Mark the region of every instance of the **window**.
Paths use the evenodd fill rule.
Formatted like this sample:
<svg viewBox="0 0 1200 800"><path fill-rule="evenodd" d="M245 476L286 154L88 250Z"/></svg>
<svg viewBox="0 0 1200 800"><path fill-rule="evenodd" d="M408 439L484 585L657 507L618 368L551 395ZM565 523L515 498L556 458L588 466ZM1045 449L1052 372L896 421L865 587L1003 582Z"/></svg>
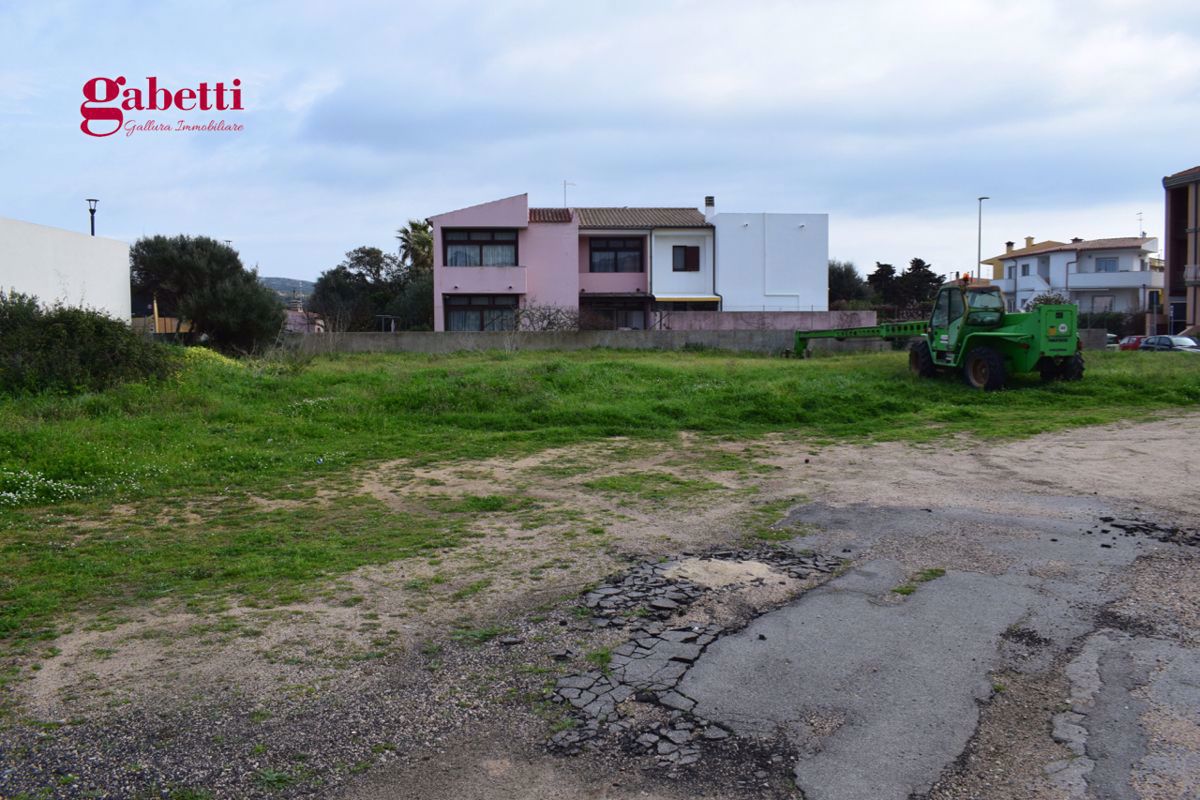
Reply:
<svg viewBox="0 0 1200 800"><path fill-rule="evenodd" d="M1118 271L1118 259L1115 257L1103 257L1095 259L1095 272L1100 273L1110 273Z"/></svg>
<svg viewBox="0 0 1200 800"><path fill-rule="evenodd" d="M1021 277L1028 277L1030 274L1030 263L1026 263L1021 265Z"/></svg>
<svg viewBox="0 0 1200 800"><path fill-rule="evenodd" d="M443 230L444 262L447 267L517 266L517 232L513 230Z"/></svg>
<svg viewBox="0 0 1200 800"><path fill-rule="evenodd" d="M1015 276L1015 270L1016 270L1015 266L1008 266L1007 269L1007 279L1012 280Z"/></svg>
<svg viewBox="0 0 1200 800"><path fill-rule="evenodd" d="M624 329L639 330L645 330L645 315L643 309L621 308L592 308L587 311L592 317L591 324L595 329L610 330Z"/></svg>
<svg viewBox="0 0 1200 800"><path fill-rule="evenodd" d="M948 292L949 296L949 320L952 322L957 320L964 314L964 306L962 292L955 290Z"/></svg>
<svg viewBox="0 0 1200 800"><path fill-rule="evenodd" d="M515 313L518 303L517 295L449 295L445 297L446 331L504 331L513 330L515 326Z"/></svg>
<svg viewBox="0 0 1200 800"><path fill-rule="evenodd" d="M673 247L673 271L699 271L700 267L700 246L691 246L677 245Z"/></svg>
<svg viewBox="0 0 1200 800"><path fill-rule="evenodd" d="M949 291L942 291L937 298L931 322L931 326L937 328L945 327L949 322L950 317L949 312Z"/></svg>
<svg viewBox="0 0 1200 800"><path fill-rule="evenodd" d="M593 273L637 273L645 271L643 258L644 242L642 238L621 239L613 238L590 238L590 262L589 271Z"/></svg>

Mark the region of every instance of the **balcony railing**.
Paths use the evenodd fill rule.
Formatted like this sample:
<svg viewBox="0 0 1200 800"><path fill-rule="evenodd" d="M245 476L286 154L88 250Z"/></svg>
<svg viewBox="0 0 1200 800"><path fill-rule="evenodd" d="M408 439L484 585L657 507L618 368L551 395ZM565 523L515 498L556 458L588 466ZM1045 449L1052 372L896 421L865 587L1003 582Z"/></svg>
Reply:
<svg viewBox="0 0 1200 800"><path fill-rule="evenodd" d="M1200 285L1200 264L1193 265L1186 265L1184 269L1184 283L1188 286L1193 286Z"/></svg>

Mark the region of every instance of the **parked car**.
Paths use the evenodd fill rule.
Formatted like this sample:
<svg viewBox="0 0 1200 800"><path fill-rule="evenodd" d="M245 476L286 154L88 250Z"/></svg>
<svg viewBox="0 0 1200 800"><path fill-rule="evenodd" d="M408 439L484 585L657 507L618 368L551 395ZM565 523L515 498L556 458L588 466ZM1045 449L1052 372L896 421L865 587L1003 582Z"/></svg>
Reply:
<svg viewBox="0 0 1200 800"><path fill-rule="evenodd" d="M1145 335L1133 335L1131 336L1127 336L1119 340L1118 345L1118 350L1137 350L1143 340L1147 338Z"/></svg>
<svg viewBox="0 0 1200 800"><path fill-rule="evenodd" d="M1106 349L1111 350L1118 350L1118 337L1114 334L1108 333L1106 336Z"/></svg>
<svg viewBox="0 0 1200 800"><path fill-rule="evenodd" d="M1149 336L1139 346L1139 350L1168 351L1176 351L1200 353L1200 344L1194 339L1184 336Z"/></svg>

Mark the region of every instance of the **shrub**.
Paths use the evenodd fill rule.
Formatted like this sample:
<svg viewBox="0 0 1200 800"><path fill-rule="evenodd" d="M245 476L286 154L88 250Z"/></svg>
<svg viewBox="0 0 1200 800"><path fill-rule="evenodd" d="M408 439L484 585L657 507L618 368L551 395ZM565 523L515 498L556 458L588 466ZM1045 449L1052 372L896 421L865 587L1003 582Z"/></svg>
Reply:
<svg viewBox="0 0 1200 800"><path fill-rule="evenodd" d="M169 349L139 336L126 324L93 310L61 306L41 308L33 297L0 292L0 391L11 394L49 392L72 393L100 390L122 382L164 377L171 371L174 360Z"/></svg>

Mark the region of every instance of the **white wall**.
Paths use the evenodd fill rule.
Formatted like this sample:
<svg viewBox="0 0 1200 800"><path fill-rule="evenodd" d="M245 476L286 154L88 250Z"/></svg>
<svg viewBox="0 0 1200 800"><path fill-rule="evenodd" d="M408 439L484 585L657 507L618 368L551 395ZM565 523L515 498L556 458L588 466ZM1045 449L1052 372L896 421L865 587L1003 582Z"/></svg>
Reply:
<svg viewBox="0 0 1200 800"><path fill-rule="evenodd" d="M728 311L828 310L828 214L717 213L709 216L716 229L716 247L717 293L723 297L722 309Z"/></svg>
<svg viewBox="0 0 1200 800"><path fill-rule="evenodd" d="M36 296L43 305L61 304L96 309L125 322L130 320L129 246L122 242L0 217L0 289Z"/></svg>
<svg viewBox="0 0 1200 800"><path fill-rule="evenodd" d="M710 296L714 293L713 270L713 233L711 229L655 229L651 235L650 292L656 296ZM700 270L692 272L673 272L673 249L675 245L700 246Z"/></svg>

